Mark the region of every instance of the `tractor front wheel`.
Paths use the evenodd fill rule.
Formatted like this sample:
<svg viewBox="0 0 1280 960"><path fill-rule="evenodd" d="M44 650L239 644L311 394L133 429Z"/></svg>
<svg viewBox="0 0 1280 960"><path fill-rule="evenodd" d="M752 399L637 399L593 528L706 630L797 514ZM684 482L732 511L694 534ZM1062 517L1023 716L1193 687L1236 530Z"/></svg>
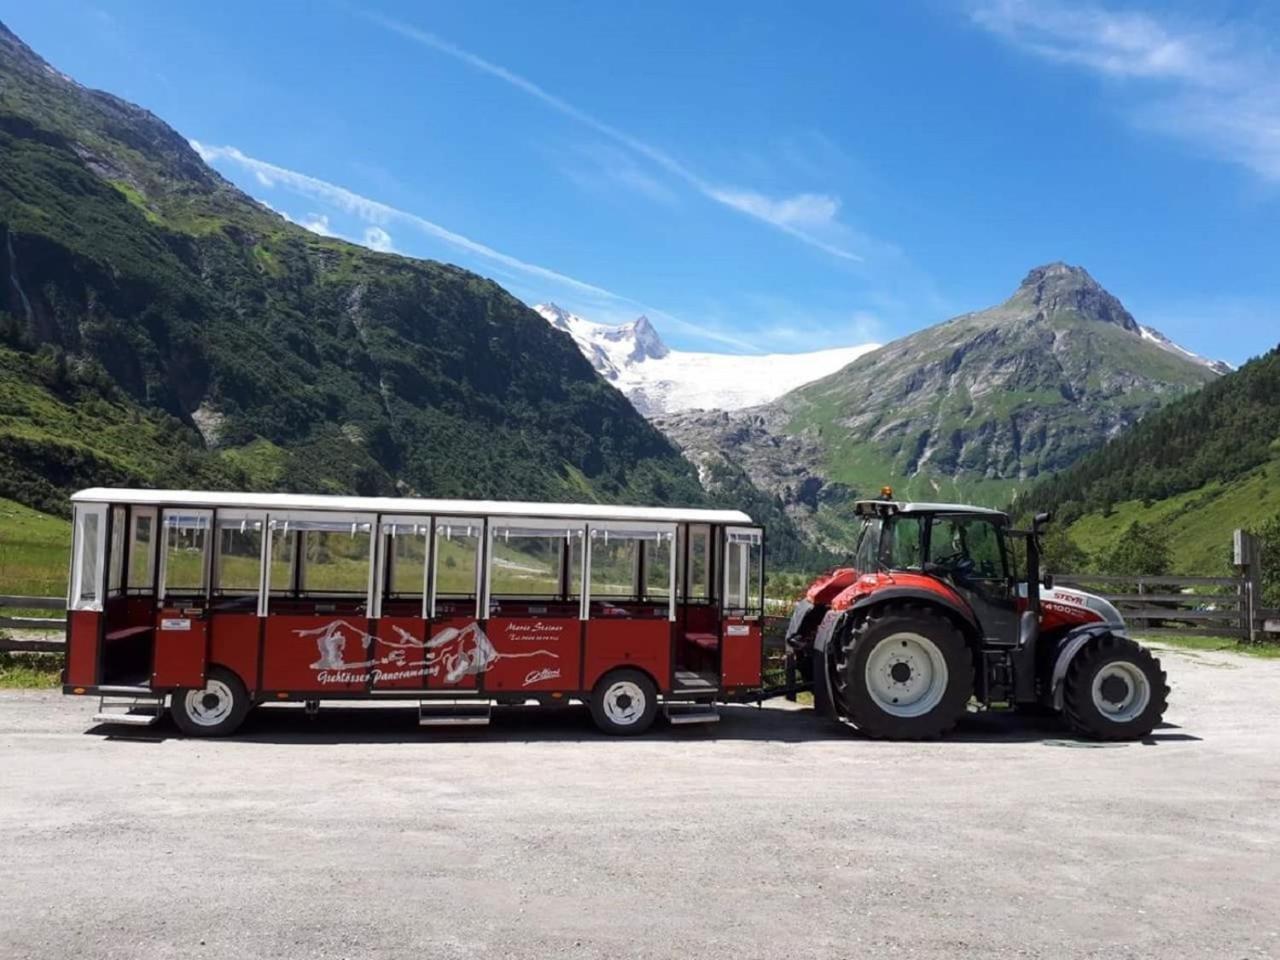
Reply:
<svg viewBox="0 0 1280 960"><path fill-rule="evenodd" d="M835 673L838 697L850 722L871 737L891 739L925 739L938 736L951 728L965 709L972 692L973 675L971 655L959 630L946 616L923 605L889 605L858 616L839 650Z"/></svg>
<svg viewBox="0 0 1280 960"><path fill-rule="evenodd" d="M1090 640L1073 658L1068 668L1063 687L1063 709L1066 720L1075 732L1091 738L1105 740L1125 740L1141 738L1149 734L1162 719L1169 692L1166 676L1157 659L1147 650L1131 639L1107 634Z"/></svg>

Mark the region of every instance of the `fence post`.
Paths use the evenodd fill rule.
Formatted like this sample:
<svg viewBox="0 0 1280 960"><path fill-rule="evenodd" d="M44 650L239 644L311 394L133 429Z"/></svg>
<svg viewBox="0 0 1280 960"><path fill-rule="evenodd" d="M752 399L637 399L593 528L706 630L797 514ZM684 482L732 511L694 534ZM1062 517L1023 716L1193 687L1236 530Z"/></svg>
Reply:
<svg viewBox="0 0 1280 960"><path fill-rule="evenodd" d="M1260 638L1260 626L1258 622L1258 607L1261 594L1261 553L1259 540L1244 529L1235 529L1233 537L1233 561L1240 573L1241 578L1240 591L1241 627L1245 639L1249 642L1257 642Z"/></svg>

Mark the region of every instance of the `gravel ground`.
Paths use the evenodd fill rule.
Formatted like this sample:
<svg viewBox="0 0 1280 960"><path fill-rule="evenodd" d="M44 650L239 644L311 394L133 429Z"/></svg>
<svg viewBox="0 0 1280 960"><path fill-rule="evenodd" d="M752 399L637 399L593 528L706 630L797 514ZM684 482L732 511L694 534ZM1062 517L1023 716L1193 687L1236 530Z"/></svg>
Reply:
<svg viewBox="0 0 1280 960"><path fill-rule="evenodd" d="M167 726L141 730L92 725L96 701L40 692L0 693L0 957L547 957L1173 957L1280 958L1280 663L1216 653L1164 650L1174 694L1167 724L1145 743L1098 747L1069 740L1051 721L973 714L950 739L925 745L866 741L784 704L729 709L715 728L663 728L640 740L602 739L581 709L505 711L488 729L423 731L404 708L335 708L312 720L290 707L260 708L233 742L182 740Z"/></svg>

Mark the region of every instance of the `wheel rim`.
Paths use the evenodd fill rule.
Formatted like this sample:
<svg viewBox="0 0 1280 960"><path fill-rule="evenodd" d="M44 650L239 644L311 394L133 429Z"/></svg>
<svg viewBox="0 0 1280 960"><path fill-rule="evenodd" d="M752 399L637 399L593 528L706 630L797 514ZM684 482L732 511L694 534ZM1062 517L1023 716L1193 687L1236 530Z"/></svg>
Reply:
<svg viewBox="0 0 1280 960"><path fill-rule="evenodd" d="M211 678L203 689L190 690L185 694L184 707L187 717L194 723L201 726L214 726L224 721L231 713L234 706L234 697L228 685L222 681Z"/></svg>
<svg viewBox="0 0 1280 960"><path fill-rule="evenodd" d="M1092 698L1094 706L1103 717L1117 723L1128 722L1140 716L1145 710L1150 700L1150 685L1145 675L1137 665L1127 661L1114 661L1104 665L1095 675L1092 685Z"/></svg>
<svg viewBox="0 0 1280 960"><path fill-rule="evenodd" d="M644 691L637 683L630 681L619 681L610 685L605 692L603 699L603 712L610 722L620 726L629 726L639 721L644 714L647 706L647 701Z"/></svg>
<svg viewBox="0 0 1280 960"><path fill-rule="evenodd" d="M945 658L940 648L931 640L917 633L897 633L885 638L875 645L868 656L865 671L866 688L871 698L882 711L894 716L908 718L927 714L939 704L947 689L949 674Z"/></svg>

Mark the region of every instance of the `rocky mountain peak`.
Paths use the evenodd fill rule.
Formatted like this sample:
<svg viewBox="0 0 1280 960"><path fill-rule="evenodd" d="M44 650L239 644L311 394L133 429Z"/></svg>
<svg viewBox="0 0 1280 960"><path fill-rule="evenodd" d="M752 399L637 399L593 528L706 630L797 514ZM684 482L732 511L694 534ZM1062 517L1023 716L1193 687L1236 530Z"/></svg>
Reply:
<svg viewBox="0 0 1280 960"><path fill-rule="evenodd" d="M569 331L569 319L571 314L563 308L552 302L540 304L535 308L554 328Z"/></svg>
<svg viewBox="0 0 1280 960"><path fill-rule="evenodd" d="M669 349L646 316L642 315L630 323L622 325L605 334L606 339L617 341L631 340L634 345L628 359L635 361L647 359L661 359L669 354Z"/></svg>
<svg viewBox="0 0 1280 960"><path fill-rule="evenodd" d="M1010 308L1033 311L1037 318L1064 312L1072 312L1088 320L1113 324L1134 333L1139 333L1139 324L1118 299L1101 286L1084 268L1059 261L1032 268L1005 306Z"/></svg>

